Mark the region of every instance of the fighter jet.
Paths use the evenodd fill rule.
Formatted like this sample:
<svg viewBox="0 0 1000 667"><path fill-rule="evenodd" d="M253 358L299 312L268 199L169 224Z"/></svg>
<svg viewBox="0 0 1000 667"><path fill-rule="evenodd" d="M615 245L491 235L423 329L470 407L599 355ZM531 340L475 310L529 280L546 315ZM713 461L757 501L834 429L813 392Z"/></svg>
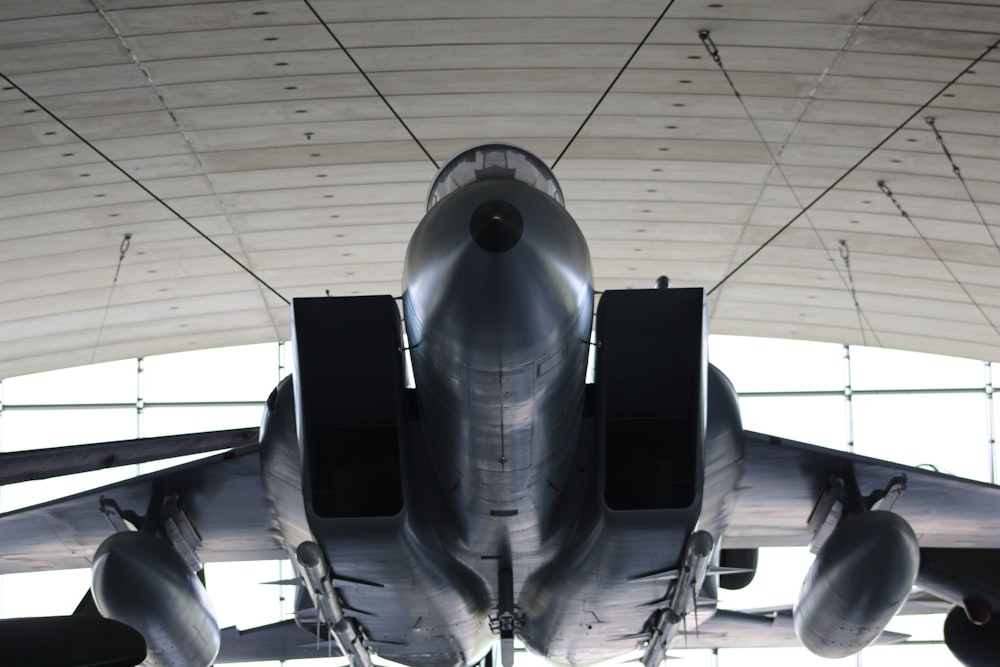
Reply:
<svg viewBox="0 0 1000 667"><path fill-rule="evenodd" d="M707 362L705 290L672 288L595 292L586 240L566 207L558 182L541 160L514 145L486 144L463 151L440 169L429 190L427 210L406 251L402 296L306 297L291 302L295 371L269 395L260 430L220 432L0 456L4 483L194 451L227 448L219 455L0 516L0 573L91 567L94 586L80 607L139 631L146 645L145 664L204 666L224 662L343 655L356 667L370 667L374 654L412 667L512 666L514 640L559 665L590 665L639 650L644 667L658 667L679 636L703 646L771 646L800 643L822 657L848 657L874 642L904 639L882 631L918 589L954 607L945 626L946 643L967 666L991 665L1000 653L1000 588L993 567L1000 544L1000 487L743 431L736 391L723 373ZM298 587L295 618L247 631L219 629L199 573L205 561L290 558ZM753 578L760 546L810 545L816 557L793 608L765 613L718 609L718 589L744 586ZM71 643L32 644L28 651L72 664L74 653L115 642L80 632Z"/></svg>

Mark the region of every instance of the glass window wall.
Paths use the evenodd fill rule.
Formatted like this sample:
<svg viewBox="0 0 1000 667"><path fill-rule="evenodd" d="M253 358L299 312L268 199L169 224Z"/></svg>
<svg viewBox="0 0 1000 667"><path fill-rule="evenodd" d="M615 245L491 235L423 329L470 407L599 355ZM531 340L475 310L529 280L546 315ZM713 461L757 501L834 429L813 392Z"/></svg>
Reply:
<svg viewBox="0 0 1000 667"><path fill-rule="evenodd" d="M993 428L1000 419L989 376L1000 371L996 364L902 352L827 344L712 336L710 360L726 373L740 393L745 428L837 449L853 448L857 453L912 465L929 464L943 471L982 480L990 480ZM291 348L270 344L129 360L3 380L0 408L0 450L6 451L259 425L263 403L275 382L292 370ZM205 571L221 625L254 626L287 618L292 610L292 588L267 583L295 576L288 562L211 564ZM69 614L87 589L88 570L0 577L0 612L3 616ZM763 549L756 581L744 591L722 591L722 604L737 609L775 608L793 603L811 557L805 549ZM6 510L96 486L163 465L123 468L0 488L0 509ZM806 665L857 664L854 659L833 662L816 658L803 649L722 650L716 655L700 650L678 650L691 665ZM959 665L942 644L934 643L903 647L874 647L863 651L865 667L902 662L911 665ZM889 629L912 633L921 641L940 642L942 618L930 617L895 619ZM518 667L530 667L532 657L519 653ZM60 591L60 595L38 595L39 590Z"/></svg>

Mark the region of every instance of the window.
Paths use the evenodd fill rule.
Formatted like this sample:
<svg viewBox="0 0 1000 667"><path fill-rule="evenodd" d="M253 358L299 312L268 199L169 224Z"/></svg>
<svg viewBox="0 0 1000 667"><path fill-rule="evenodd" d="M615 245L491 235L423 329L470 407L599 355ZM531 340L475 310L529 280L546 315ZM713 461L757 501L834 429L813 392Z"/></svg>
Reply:
<svg viewBox="0 0 1000 667"><path fill-rule="evenodd" d="M948 472L983 480L991 479L989 437L1000 413L987 388L988 371L1000 369L980 362L912 353L827 344L711 336L711 361L729 376L740 393L745 428L839 449L853 444L857 453L911 464L931 464ZM265 399L279 377L291 371L291 348L268 344L121 361L4 380L0 432L0 448L5 451L133 438L140 432L146 436L259 425ZM261 584L295 576L287 561L209 565L206 573L221 627L235 624L245 629L289 617L294 592L288 587ZM70 613L89 586L89 570L0 577L0 611L5 617ZM812 558L805 549L764 549L756 582L742 591L722 591L722 606L747 609L791 604ZM808 665L855 664L853 659L832 662L814 657L804 649L724 649L716 657L703 650L682 650L683 639L677 639L678 654L692 665ZM0 509L6 510L137 474L136 465L118 469L0 488ZM869 648L864 651L865 667L884 665L959 665L943 645ZM940 641L943 618L937 617L896 618L889 628L913 633L918 640ZM533 657L519 653L517 667L531 667ZM163 464L141 466L146 472Z"/></svg>

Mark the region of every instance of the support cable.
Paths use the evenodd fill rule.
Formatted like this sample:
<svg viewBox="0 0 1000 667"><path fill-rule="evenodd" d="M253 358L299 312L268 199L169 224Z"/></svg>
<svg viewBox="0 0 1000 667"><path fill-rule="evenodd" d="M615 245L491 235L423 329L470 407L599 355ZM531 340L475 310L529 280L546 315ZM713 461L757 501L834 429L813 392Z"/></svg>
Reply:
<svg viewBox="0 0 1000 667"><path fill-rule="evenodd" d="M332 30L315 9L309 0L303 0L304 3L330 36L381 100L437 170L439 166L437 162L384 95Z"/></svg>
<svg viewBox="0 0 1000 667"><path fill-rule="evenodd" d="M104 308L100 325L90 361L91 365L95 362L97 353L101 340L117 283L122 265L131 243L132 233L125 233L119 247L119 255L115 271L108 295L107 301Z"/></svg>
<svg viewBox="0 0 1000 667"><path fill-rule="evenodd" d="M701 30L698 34L707 51L722 73L739 103L745 115L751 124L759 140L769 155L772 165L778 173L803 214L807 209L802 202L774 152L764 136L762 131L750 111L729 73L723 64L719 50L708 30ZM840 254L844 261L848 276L848 282L844 285L850 293L858 318L862 342L867 345L865 330L866 324L879 346L878 336L859 303L849 263L849 253L844 240L840 240ZM809 216L805 216L808 223L830 263L835 265L835 259ZM843 277L838 270L838 274L843 282ZM766 180L763 187L767 185Z"/></svg>
<svg viewBox="0 0 1000 667"><path fill-rule="evenodd" d="M844 265L848 280L848 289L855 307L859 323L859 328L861 332L863 345L868 345L865 333L864 322L867 321L857 298L857 293L850 262L850 252L847 241L843 239L838 240L839 248L839 253ZM869 328L871 329L877 345L882 346L876 333L869 323Z"/></svg>
<svg viewBox="0 0 1000 667"><path fill-rule="evenodd" d="M53 112L0 71L0 77L28 100L35 105L107 163L192 230L286 304L291 302L267 282L246 265L225 249L164 200L157 195L87 139L80 134Z"/></svg>
<svg viewBox="0 0 1000 667"><path fill-rule="evenodd" d="M752 260L817 203L834 189L908 124L932 104L954 84L1000 45L1000 38L990 45L953 78L946 83L934 94L899 124L888 134L846 170L842 175L837 178L755 250L743 260L706 293L710 295L720 287Z"/></svg>
<svg viewBox="0 0 1000 667"><path fill-rule="evenodd" d="M984 363L986 410L987 410L987 436L988 456L990 471L989 481L992 485L997 483L997 474L996 437L994 411L994 389L992 377L992 363L986 360Z"/></svg>
<svg viewBox="0 0 1000 667"><path fill-rule="evenodd" d="M928 239L918 228L908 213L897 199L885 180L878 180L877 184L882 193L893 203L901 215L911 226L918 236L963 292L968 299L996 334L1000 337L1000 331L983 309L933 246Z"/></svg>
<svg viewBox="0 0 1000 667"><path fill-rule="evenodd" d="M934 133L936 138L951 166L953 172L960 182L970 202L976 211L980 220L990 237L999 255L1000 253L1000 244L992 230L988 224L982 211L979 205L973 196L969 187L959 167L952 154L949 150L942 135L936 125L936 119L932 116L927 116L925 121Z"/></svg>
<svg viewBox="0 0 1000 667"><path fill-rule="evenodd" d="M633 51L577 129L549 168L554 170L560 161L588 123L608 95L655 30L676 0L670 0L644 36L636 46Z"/></svg>
<svg viewBox="0 0 1000 667"><path fill-rule="evenodd" d="M852 453L855 451L854 428L853 397L855 393L852 382L852 368L851 361L850 346L846 344L843 347L844 357L844 384L843 395L845 399L845 423L847 451Z"/></svg>

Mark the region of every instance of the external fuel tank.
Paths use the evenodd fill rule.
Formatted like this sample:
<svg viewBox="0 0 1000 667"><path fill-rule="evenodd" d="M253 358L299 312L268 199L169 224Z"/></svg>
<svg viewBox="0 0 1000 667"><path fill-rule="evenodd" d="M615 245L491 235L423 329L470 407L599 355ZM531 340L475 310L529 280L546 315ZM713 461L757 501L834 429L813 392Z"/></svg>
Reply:
<svg viewBox="0 0 1000 667"><path fill-rule="evenodd" d="M827 658L839 658L852 655L873 642L907 599L917 575L919 564L919 547L913 531L903 518L891 512L875 510L848 517L830 536L820 549L803 583L794 612L794 629L800 641L815 654Z"/></svg>
<svg viewBox="0 0 1000 667"><path fill-rule="evenodd" d="M220 632L205 588L170 544L150 533L121 532L108 537L95 552L92 568L92 587L95 602L102 616L124 623L138 631L144 637L147 647L147 658L143 664L149 667L207 667L213 663L220 649Z"/></svg>

